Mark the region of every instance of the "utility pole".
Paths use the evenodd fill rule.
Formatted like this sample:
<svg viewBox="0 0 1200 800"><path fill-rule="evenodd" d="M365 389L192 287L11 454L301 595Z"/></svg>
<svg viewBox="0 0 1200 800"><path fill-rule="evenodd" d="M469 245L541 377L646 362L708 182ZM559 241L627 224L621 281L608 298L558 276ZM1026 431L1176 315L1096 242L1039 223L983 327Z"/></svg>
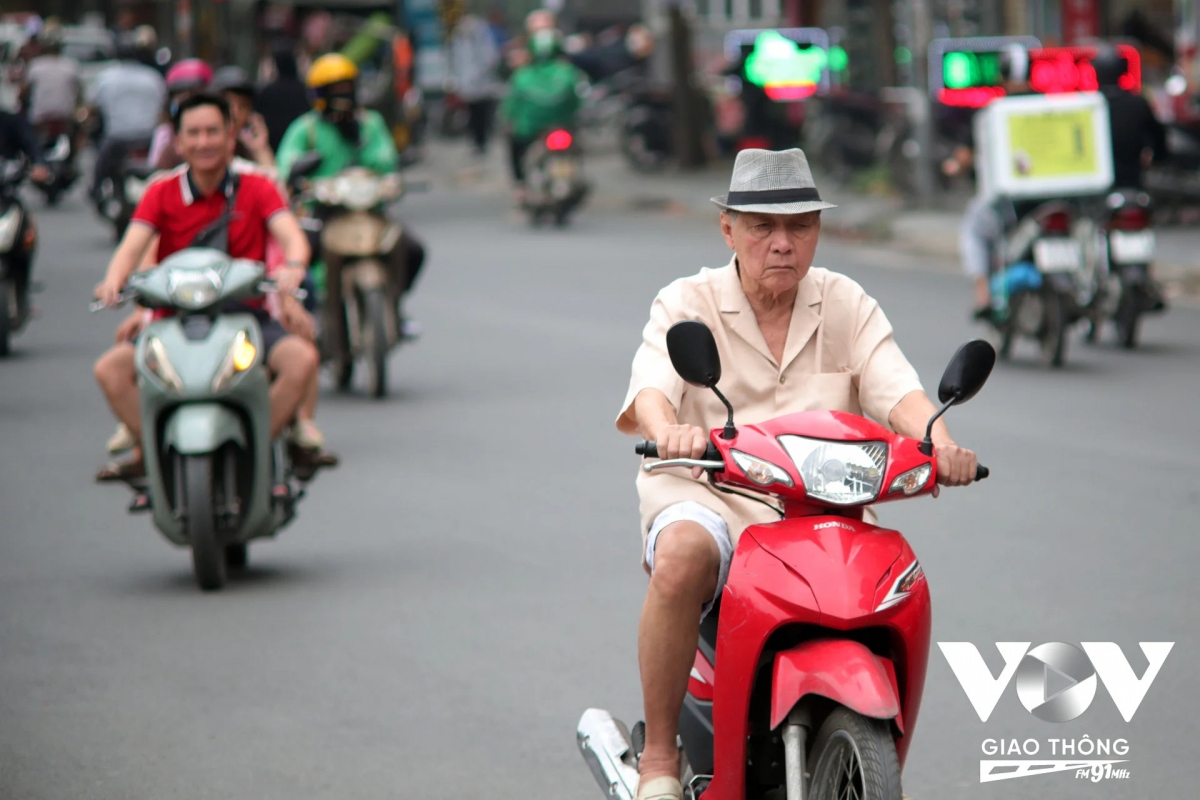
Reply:
<svg viewBox="0 0 1200 800"><path fill-rule="evenodd" d="M697 93L692 83L692 61L691 30L679 0L667 0L668 10L673 107L674 141L678 165L686 170L704 165L704 158L702 136L702 111Z"/></svg>
<svg viewBox="0 0 1200 800"><path fill-rule="evenodd" d="M934 137L931 102L929 92L929 70L928 55L932 34L931 0L911 0L912 48L912 59L914 84L917 91L914 95L915 105L910 110L914 117L920 151L916 162L915 187L918 201L921 206L928 207L932 204L934 183L933 179Z"/></svg>

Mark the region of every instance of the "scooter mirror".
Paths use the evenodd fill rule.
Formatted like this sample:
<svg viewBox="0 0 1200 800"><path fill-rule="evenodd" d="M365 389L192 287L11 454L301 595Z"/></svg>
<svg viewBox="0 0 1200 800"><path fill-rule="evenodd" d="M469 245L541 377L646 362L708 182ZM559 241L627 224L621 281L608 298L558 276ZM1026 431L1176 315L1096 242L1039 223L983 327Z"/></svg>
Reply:
<svg viewBox="0 0 1200 800"><path fill-rule="evenodd" d="M321 153L314 151L309 151L298 157L292 166L288 176L288 180L289 184L296 182L300 178L305 177L313 173L320 165L323 159Z"/></svg>
<svg viewBox="0 0 1200 800"><path fill-rule="evenodd" d="M992 345L986 341L977 339L963 344L951 360L945 371L938 389L939 401L943 403L961 404L973 398L985 384L994 366L996 359L996 353Z"/></svg>
<svg viewBox="0 0 1200 800"><path fill-rule="evenodd" d="M716 343L711 331L703 323L696 321L681 321L672 326L667 332L666 339L669 356L676 371L688 384L708 388L715 388L721 378L721 365Z"/></svg>

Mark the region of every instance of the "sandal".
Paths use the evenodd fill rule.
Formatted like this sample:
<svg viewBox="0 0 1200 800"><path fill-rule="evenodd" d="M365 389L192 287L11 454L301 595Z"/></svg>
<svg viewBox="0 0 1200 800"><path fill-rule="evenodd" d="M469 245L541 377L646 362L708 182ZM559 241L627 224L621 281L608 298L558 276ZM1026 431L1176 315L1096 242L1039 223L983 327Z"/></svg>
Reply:
<svg viewBox="0 0 1200 800"><path fill-rule="evenodd" d="M125 482L146 476L145 459L137 458L119 462L114 461L107 464L96 473L95 480L100 483L109 482Z"/></svg>
<svg viewBox="0 0 1200 800"><path fill-rule="evenodd" d="M644 783L639 783L636 800L682 800L683 794L682 786L679 780L669 776L652 779Z"/></svg>

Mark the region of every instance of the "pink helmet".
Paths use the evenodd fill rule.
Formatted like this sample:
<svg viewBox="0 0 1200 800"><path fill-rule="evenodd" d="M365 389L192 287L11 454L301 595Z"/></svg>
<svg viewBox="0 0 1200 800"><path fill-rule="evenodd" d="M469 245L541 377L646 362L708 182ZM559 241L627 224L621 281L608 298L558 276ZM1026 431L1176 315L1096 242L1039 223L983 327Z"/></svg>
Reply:
<svg viewBox="0 0 1200 800"><path fill-rule="evenodd" d="M171 67L166 74L165 81L168 92L172 93L195 89L205 89L213 79L213 70L205 61L194 58L188 58L180 61Z"/></svg>

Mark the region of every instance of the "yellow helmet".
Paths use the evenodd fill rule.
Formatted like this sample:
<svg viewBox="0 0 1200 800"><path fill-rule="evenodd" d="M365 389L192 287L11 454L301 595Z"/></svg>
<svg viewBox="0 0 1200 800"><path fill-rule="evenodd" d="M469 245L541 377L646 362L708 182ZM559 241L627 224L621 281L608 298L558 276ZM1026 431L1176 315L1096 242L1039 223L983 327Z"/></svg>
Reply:
<svg viewBox="0 0 1200 800"><path fill-rule="evenodd" d="M306 81L307 86L312 89L319 89L336 83L356 80L358 76L358 68L352 60L341 54L329 54L320 57L313 62L307 74Z"/></svg>

